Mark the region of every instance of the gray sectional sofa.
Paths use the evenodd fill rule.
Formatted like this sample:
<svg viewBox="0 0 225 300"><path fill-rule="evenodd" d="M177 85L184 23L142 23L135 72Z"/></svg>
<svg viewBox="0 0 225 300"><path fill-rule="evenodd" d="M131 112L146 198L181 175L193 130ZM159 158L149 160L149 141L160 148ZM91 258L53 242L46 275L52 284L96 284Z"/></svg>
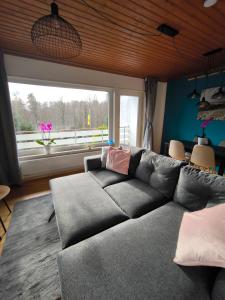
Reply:
<svg viewBox="0 0 225 300"><path fill-rule="evenodd" d="M225 299L225 270L211 267L185 267L177 265L173 262L181 220L184 212L197 210L210 206L225 202L225 177L210 175L192 168L170 158L137 148L133 148L128 177L102 168L100 155L85 158L85 173L50 180L58 227L63 249L58 256L59 273L63 300L83 299L88 300L150 299L155 300L173 299L182 300L221 300Z"/></svg>

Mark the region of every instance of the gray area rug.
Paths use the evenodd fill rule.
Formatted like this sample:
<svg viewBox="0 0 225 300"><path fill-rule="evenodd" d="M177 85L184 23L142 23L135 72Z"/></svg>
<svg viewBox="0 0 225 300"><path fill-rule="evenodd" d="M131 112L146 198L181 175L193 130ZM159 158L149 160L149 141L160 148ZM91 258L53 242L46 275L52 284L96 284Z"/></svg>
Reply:
<svg viewBox="0 0 225 300"><path fill-rule="evenodd" d="M51 194L48 195L17 203L13 212L12 221L7 236L6 242L4 248L2 258L0 255L0 300L30 299L55 300L60 298L60 287L59 283L57 261L56 262L57 253L61 250L56 222L55 218L48 224L48 218L53 208Z"/></svg>

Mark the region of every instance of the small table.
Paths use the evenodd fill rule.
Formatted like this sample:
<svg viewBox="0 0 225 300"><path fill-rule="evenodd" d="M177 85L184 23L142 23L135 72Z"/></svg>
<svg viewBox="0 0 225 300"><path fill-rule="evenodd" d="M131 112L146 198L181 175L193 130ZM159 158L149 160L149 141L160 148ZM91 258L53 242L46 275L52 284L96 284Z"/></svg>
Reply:
<svg viewBox="0 0 225 300"><path fill-rule="evenodd" d="M10 190L10 188L9 187L4 185L0 185L0 201L2 200L9 211L11 215L11 210L6 201L4 198L9 194ZM1 223L3 228L6 234L7 231L5 226L1 217L0 218L0 223ZM0 240L2 239L0 236Z"/></svg>

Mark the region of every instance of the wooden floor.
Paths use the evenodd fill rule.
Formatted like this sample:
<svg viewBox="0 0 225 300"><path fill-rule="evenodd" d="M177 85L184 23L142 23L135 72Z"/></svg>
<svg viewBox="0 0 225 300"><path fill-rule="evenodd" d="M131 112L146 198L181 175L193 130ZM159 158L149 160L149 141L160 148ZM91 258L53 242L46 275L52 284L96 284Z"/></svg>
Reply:
<svg viewBox="0 0 225 300"><path fill-rule="evenodd" d="M20 187L16 187L12 188L10 193L5 199L10 207L12 211L12 214L9 214L8 208L4 205L3 201L1 201L0 206L0 215L5 225L6 229L8 229L10 225L11 219L13 213L13 209L16 203L20 201L28 200L45 194L50 193L50 189L49 182L50 179L62 176L78 173L84 171L82 170L78 170L80 171L75 171L69 172L52 176L50 177L38 179L26 182ZM4 243L7 237L7 233L6 235L0 223L0 237L1 235L2 239L0 242L0 255L2 255L3 251Z"/></svg>

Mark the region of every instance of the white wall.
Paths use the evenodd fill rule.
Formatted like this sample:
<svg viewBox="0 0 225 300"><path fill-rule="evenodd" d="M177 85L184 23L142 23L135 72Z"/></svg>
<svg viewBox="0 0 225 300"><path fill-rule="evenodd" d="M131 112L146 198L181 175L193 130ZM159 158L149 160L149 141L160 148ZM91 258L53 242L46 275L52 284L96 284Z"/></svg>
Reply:
<svg viewBox="0 0 225 300"><path fill-rule="evenodd" d="M44 80L47 81L91 86L96 87L104 87L113 89L115 98L114 105L114 120L118 119L119 105L119 96L120 90L124 89L144 92L144 81L143 79L109 73L97 71L65 65L22 57L9 55L4 55L7 75L13 77L22 77L26 79ZM37 159L21 162L21 166L23 178L30 179L39 176L50 175L50 174L71 169L79 169L83 162L83 157L89 155L88 151L86 154L70 154L57 157L53 157L50 159Z"/></svg>
<svg viewBox="0 0 225 300"><path fill-rule="evenodd" d="M84 85L86 85L112 88L117 89L127 89L140 91L144 91L144 81L143 79L120 75L81 68L65 65L50 62L15 56L5 54L4 58L5 60L6 69L8 76L14 76L51 81Z"/></svg>
<svg viewBox="0 0 225 300"><path fill-rule="evenodd" d="M87 153L69 154L57 156L52 156L38 159L21 161L20 163L22 175L23 175L23 180L25 181L36 178L44 177L56 174L59 174L66 171L82 170L84 166L83 161L85 156L94 155L100 154L100 151L94 151Z"/></svg>

